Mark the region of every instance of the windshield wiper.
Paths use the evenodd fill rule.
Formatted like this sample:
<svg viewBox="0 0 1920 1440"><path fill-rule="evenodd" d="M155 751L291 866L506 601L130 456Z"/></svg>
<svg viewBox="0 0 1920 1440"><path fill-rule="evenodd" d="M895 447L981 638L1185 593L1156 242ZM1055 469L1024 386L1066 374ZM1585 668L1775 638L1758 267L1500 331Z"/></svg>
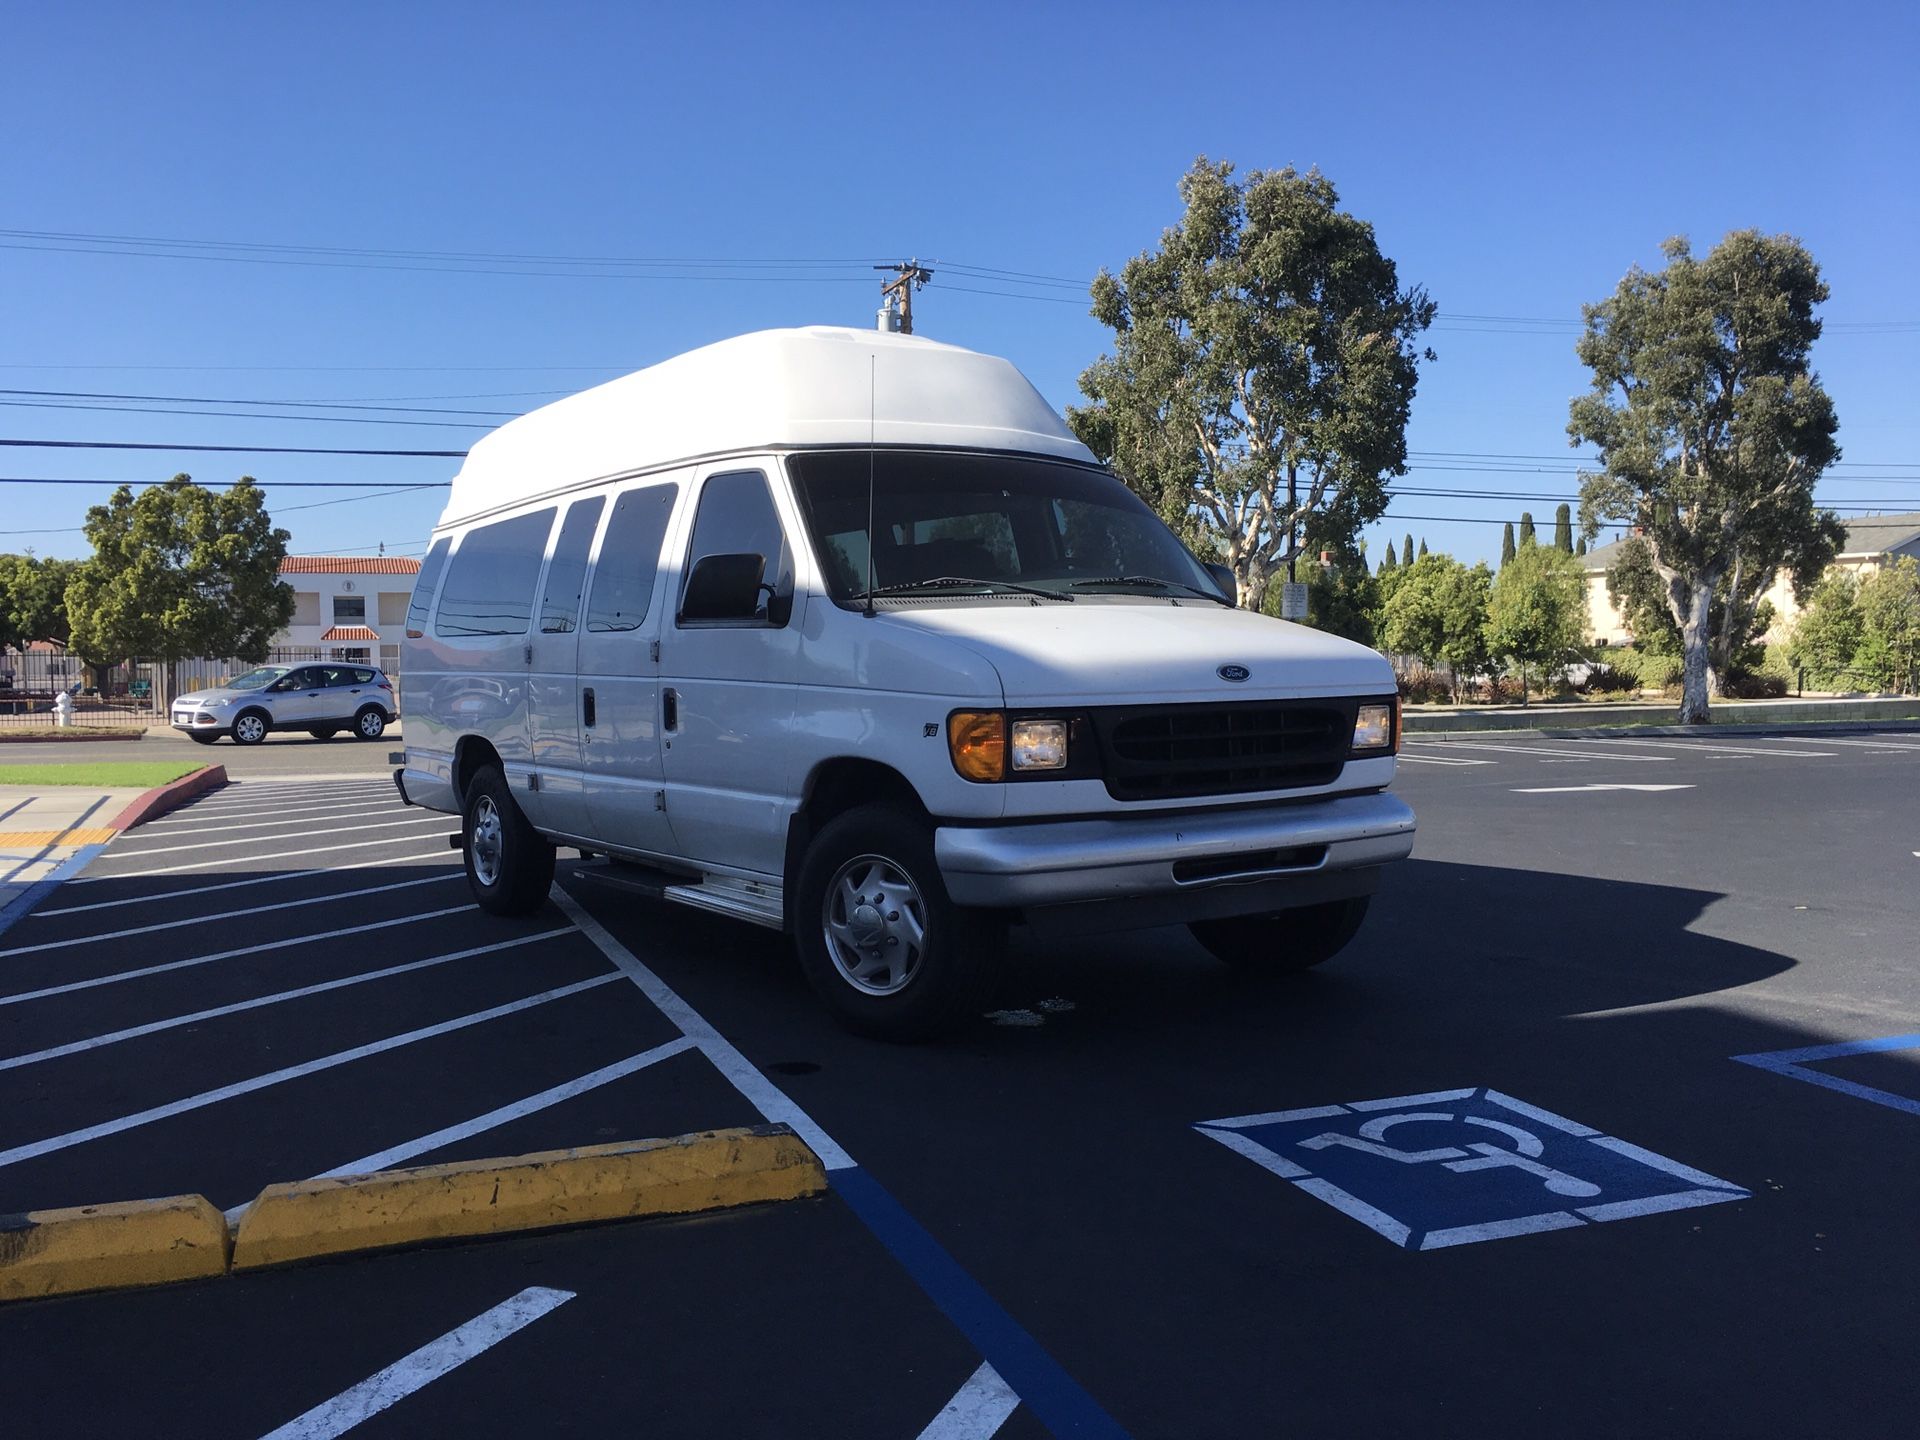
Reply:
<svg viewBox="0 0 1920 1440"><path fill-rule="evenodd" d="M1142 586L1168 590L1176 590L1221 604L1231 606L1230 602L1214 592L1180 582L1155 577L1122 575L1076 579L1069 583L1076 588L1087 586Z"/></svg>
<svg viewBox="0 0 1920 1440"><path fill-rule="evenodd" d="M944 590L965 587L978 587L994 592L1022 594L1059 601L1072 602L1076 597L1063 591L1030 586L999 580L954 576L944 576L877 587L871 592L876 596L899 595L926 590Z"/></svg>

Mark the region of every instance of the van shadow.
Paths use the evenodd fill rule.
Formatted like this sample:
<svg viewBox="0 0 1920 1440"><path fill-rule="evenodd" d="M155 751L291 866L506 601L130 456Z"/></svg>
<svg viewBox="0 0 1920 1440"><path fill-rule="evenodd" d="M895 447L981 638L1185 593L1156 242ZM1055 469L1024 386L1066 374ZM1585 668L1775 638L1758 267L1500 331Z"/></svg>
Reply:
<svg viewBox="0 0 1920 1440"><path fill-rule="evenodd" d="M1229 1011L1262 1013L1269 1021L1305 1010L1324 1015L1363 1007L1371 1015L1469 1008L1517 1022L1662 1002L1736 988L1782 973L1797 963L1785 955L1695 932L1692 927L1720 893L1527 870L1412 859L1388 871L1360 935L1337 957L1312 971L1260 980L1236 973L1203 951L1180 926L1046 944L1017 930L1003 1003L1029 1006L1057 996L1121 1020L1144 1019L1157 1025ZM1283 952L1287 930L1283 918L1274 921L1273 946Z"/></svg>

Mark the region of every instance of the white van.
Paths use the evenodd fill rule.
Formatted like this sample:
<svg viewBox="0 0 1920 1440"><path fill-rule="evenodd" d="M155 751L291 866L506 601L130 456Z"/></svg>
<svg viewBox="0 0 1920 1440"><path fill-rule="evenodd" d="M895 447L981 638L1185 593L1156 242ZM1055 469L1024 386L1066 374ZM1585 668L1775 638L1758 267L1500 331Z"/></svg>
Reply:
<svg viewBox="0 0 1920 1440"><path fill-rule="evenodd" d="M546 902L559 844L605 860L604 875L635 891L791 932L810 984L840 1021L867 1034L924 1035L977 1009L1012 921L1075 933L1181 922L1221 960L1257 971L1294 971L1334 955L1359 928L1382 866L1410 853L1415 817L1391 795L1399 721L1393 673L1378 653L1320 632L1234 609L1207 568L1078 442L1009 362L911 336L815 327L758 333L711 345L547 406L491 432L467 456L420 572L406 624L403 800L464 817L461 846L475 899L495 914L527 913Z"/></svg>

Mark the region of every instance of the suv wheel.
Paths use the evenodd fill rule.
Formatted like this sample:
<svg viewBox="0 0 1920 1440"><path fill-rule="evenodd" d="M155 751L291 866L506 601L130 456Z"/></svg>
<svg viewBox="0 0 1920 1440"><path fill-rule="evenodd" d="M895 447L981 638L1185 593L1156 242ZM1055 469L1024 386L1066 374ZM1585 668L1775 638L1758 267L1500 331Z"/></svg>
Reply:
<svg viewBox="0 0 1920 1440"><path fill-rule="evenodd" d="M259 710L248 710L235 717L232 728L232 737L236 743L243 745L257 745L263 742L270 730L270 724L266 715Z"/></svg>
<svg viewBox="0 0 1920 1440"><path fill-rule="evenodd" d="M357 738L364 740L376 740L383 734L387 723L385 714L377 706L369 705L364 707L355 715L354 728Z"/></svg>
<svg viewBox="0 0 1920 1440"><path fill-rule="evenodd" d="M1320 964L1334 957L1355 937L1368 912L1371 896L1362 896L1273 913L1194 922L1188 926L1195 939L1219 960L1250 976L1272 976L1295 973Z"/></svg>
<svg viewBox="0 0 1920 1440"><path fill-rule="evenodd" d="M946 892L934 858L930 828L920 819L888 805L856 808L830 822L813 841L801 866L794 916L799 957L811 986L841 1024L857 1033L892 1039L918 1039L950 1028L981 1010L1005 949L1005 926L998 917L953 905Z"/></svg>
<svg viewBox="0 0 1920 1440"><path fill-rule="evenodd" d="M488 764L476 774L468 790L463 811L462 851L470 889L478 906L494 915L513 916L535 913L546 903L554 875L556 848L531 826L511 796L501 769Z"/></svg>

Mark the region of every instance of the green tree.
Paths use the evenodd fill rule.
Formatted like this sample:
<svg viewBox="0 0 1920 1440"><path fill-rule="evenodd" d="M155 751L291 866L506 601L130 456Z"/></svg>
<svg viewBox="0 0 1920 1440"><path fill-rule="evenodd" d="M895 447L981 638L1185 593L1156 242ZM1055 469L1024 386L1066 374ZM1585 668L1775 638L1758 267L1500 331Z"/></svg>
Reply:
<svg viewBox="0 0 1920 1440"><path fill-rule="evenodd" d="M1862 632L1853 667L1882 689L1913 691L1916 687L1916 670L1920 665L1920 562L1912 557L1902 557L1866 577L1860 584L1856 596Z"/></svg>
<svg viewBox="0 0 1920 1440"><path fill-rule="evenodd" d="M1574 554L1578 557L1585 557L1588 552L1588 544L1587 539L1583 534L1576 539Z"/></svg>
<svg viewBox="0 0 1920 1440"><path fill-rule="evenodd" d="M1416 559L1425 558L1429 555L1429 548L1424 536L1420 542Z"/></svg>
<svg viewBox="0 0 1920 1440"><path fill-rule="evenodd" d="M1402 566L1411 566L1414 562L1415 558L1413 540L1409 533L1403 539L1400 561Z"/></svg>
<svg viewBox="0 0 1920 1440"><path fill-rule="evenodd" d="M1363 544L1325 545L1331 557L1330 563L1312 565L1308 572L1308 621L1314 628L1371 646L1375 644L1375 613L1379 607L1380 586L1368 569ZM1278 615L1283 581L1278 576L1270 585L1263 612Z"/></svg>
<svg viewBox="0 0 1920 1440"><path fill-rule="evenodd" d="M1813 310L1829 293L1810 254L1794 238L1743 231L1730 234L1701 261L1683 238L1666 241L1667 266L1656 274L1635 266L1607 301L1585 308L1586 328L1576 351L1593 373L1592 390L1572 403L1568 434L1599 449L1602 469L1582 478L1581 520L1590 537L1606 519L1630 521L1644 537L1684 651L1681 721L1704 724L1731 646L1779 570L1788 571L1797 590L1812 586L1844 538L1837 519L1813 506L1814 483L1837 457L1835 409L1809 364L1810 347L1821 331ZM1715 591L1725 582L1725 643L1716 654L1713 615Z"/></svg>
<svg viewBox="0 0 1920 1440"><path fill-rule="evenodd" d="M1379 574L1384 575L1395 569L1397 563L1395 548L1390 542L1386 547L1379 569Z"/></svg>
<svg viewBox="0 0 1920 1440"><path fill-rule="evenodd" d="M1410 568L1402 570L1390 594L1383 599L1378 629L1379 645L1390 652L1415 656L1431 666L1446 666L1457 698L1461 677L1483 671L1488 665L1487 634L1488 606L1494 577L1484 563L1468 568L1450 555L1438 554L1418 558Z"/></svg>
<svg viewBox="0 0 1920 1440"><path fill-rule="evenodd" d="M1570 555L1574 553L1570 505L1563 503L1556 508L1554 545L1561 553Z"/></svg>
<svg viewBox="0 0 1920 1440"><path fill-rule="evenodd" d="M1516 549L1514 527L1511 521L1504 523L1503 530L1499 564L1502 569L1515 557Z"/></svg>
<svg viewBox="0 0 1920 1440"><path fill-rule="evenodd" d="M1518 540L1519 547L1524 548L1537 543L1537 535L1534 521L1529 511L1521 513Z"/></svg>
<svg viewBox="0 0 1920 1440"><path fill-rule="evenodd" d="M1836 568L1828 571L1811 589L1787 644L1788 663L1797 671L1804 671L1817 688L1826 688L1845 678L1851 669L1864 637L1864 622L1858 602L1859 582L1852 574Z"/></svg>
<svg viewBox="0 0 1920 1440"><path fill-rule="evenodd" d="M65 607L65 590L80 562L60 559L39 559L29 555L0 555L0 643L20 650L36 640L66 645L71 637Z"/></svg>
<svg viewBox="0 0 1920 1440"><path fill-rule="evenodd" d="M1385 480L1405 473L1405 429L1423 351L1415 342L1433 319L1434 305L1419 288L1402 289L1369 224L1340 209L1334 186L1317 172L1255 171L1238 181L1231 165L1200 159L1180 182L1183 216L1151 250L1127 262L1117 277L1103 269L1091 285L1092 315L1114 332L1114 350L1083 372L1079 386L1091 403L1067 412L1076 434L1204 554L1218 553L1234 573L1241 606L1258 607L1271 579L1297 559L1308 520L1324 535L1349 538L1386 510Z"/></svg>
<svg viewBox="0 0 1920 1440"><path fill-rule="evenodd" d="M291 621L294 591L277 577L290 532L273 526L258 485L248 476L224 491L208 490L184 474L136 494L126 485L86 514L85 531L95 553L79 567L65 591L73 645L90 663L113 662L137 655L171 663L192 656L263 660L274 635Z"/></svg>
<svg viewBox="0 0 1920 1440"><path fill-rule="evenodd" d="M1677 658L1683 654L1682 636L1667 604L1665 584L1654 567L1650 548L1640 536L1627 536L1605 578L1609 594L1637 648L1648 654ZM1764 656L1763 640L1776 617L1772 604L1763 599L1750 607L1729 605L1729 580L1723 579L1713 596L1710 619L1715 665L1727 676L1757 668Z"/></svg>
<svg viewBox="0 0 1920 1440"><path fill-rule="evenodd" d="M1587 615L1583 579L1575 562L1551 547L1524 544L1493 582L1488 606L1487 643L1493 657L1511 662L1520 671L1524 699L1530 669L1555 669L1578 657L1583 641Z"/></svg>

